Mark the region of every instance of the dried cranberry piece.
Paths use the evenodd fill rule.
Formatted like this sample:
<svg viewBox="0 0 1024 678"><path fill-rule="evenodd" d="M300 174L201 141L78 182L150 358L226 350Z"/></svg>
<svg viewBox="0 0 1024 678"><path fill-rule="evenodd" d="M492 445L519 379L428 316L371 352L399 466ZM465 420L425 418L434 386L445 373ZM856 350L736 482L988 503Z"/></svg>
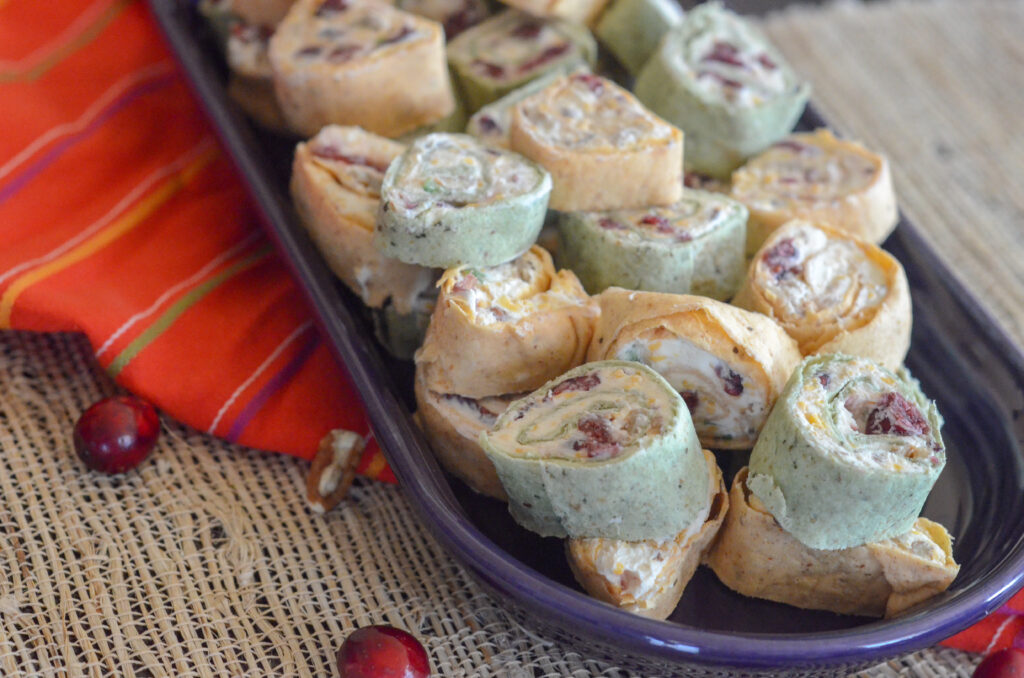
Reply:
<svg viewBox="0 0 1024 678"><path fill-rule="evenodd" d="M385 625L362 627L352 632L343 643L336 656L339 678L381 678L385 676L392 676L404 678L427 678L430 673L429 659L424 647L416 638L406 631Z"/></svg>
<svg viewBox="0 0 1024 678"><path fill-rule="evenodd" d="M583 73L574 75L572 79L576 82L582 83L586 86L595 94L601 94L604 90L604 82L600 77L592 74Z"/></svg>
<svg viewBox="0 0 1024 678"><path fill-rule="evenodd" d="M551 389L550 394L553 396L570 391L589 391L601 383L600 377L595 374L587 374L571 378L563 381Z"/></svg>
<svg viewBox="0 0 1024 678"><path fill-rule="evenodd" d="M725 86L734 89L740 89L743 85L738 81L724 76L715 72L702 70L698 72L698 77L710 77L718 81Z"/></svg>
<svg viewBox="0 0 1024 678"><path fill-rule="evenodd" d="M877 434L887 434L903 436L912 435L927 435L930 431L930 427L918 407L896 392L888 392L880 398L877 405L869 412L865 426L865 433L870 435Z"/></svg>
<svg viewBox="0 0 1024 678"><path fill-rule="evenodd" d="M521 73L528 71L555 59L569 51L572 46L568 43L562 43L547 48L537 56L519 65L518 72Z"/></svg>
<svg viewBox="0 0 1024 678"><path fill-rule="evenodd" d="M478 283L478 279L471 273L468 273L460 279L452 288L452 292L463 292L475 288Z"/></svg>
<svg viewBox="0 0 1024 678"><path fill-rule="evenodd" d="M404 24L398 32L393 35L378 42L378 45L385 45L394 44L400 42L415 32L413 28Z"/></svg>
<svg viewBox="0 0 1024 678"><path fill-rule="evenodd" d="M586 450L588 458L613 456L621 450L621 445L614 440L609 421L603 417L593 414L587 414L577 422L577 429L586 436L583 440L578 440L573 443L573 450Z"/></svg>
<svg viewBox="0 0 1024 678"><path fill-rule="evenodd" d="M326 55L326 59L332 63L343 63L351 59L362 51L362 46L358 45L343 45L334 48Z"/></svg>
<svg viewBox="0 0 1024 678"><path fill-rule="evenodd" d="M696 411L700 401L698 393L694 391L685 390L680 392L680 394L691 414Z"/></svg>
<svg viewBox="0 0 1024 678"><path fill-rule="evenodd" d="M795 247L791 238L785 238L769 249L762 256L762 261L777 281L789 274L797 274L801 270L799 266L792 266L798 256L798 252Z"/></svg>
<svg viewBox="0 0 1024 678"><path fill-rule="evenodd" d="M739 58L739 51L736 46L730 43L722 41L716 41L713 46L711 51L702 58L702 61L711 61L723 63L742 68L746 68L746 64Z"/></svg>
<svg viewBox="0 0 1024 678"><path fill-rule="evenodd" d="M811 147L805 144L792 140L783 140L773 144L773 147L786 149L798 154L805 154L809 152Z"/></svg>
<svg viewBox="0 0 1024 678"><path fill-rule="evenodd" d="M315 12L315 16L319 17L347 10L349 6L348 0L324 0Z"/></svg>
<svg viewBox="0 0 1024 678"><path fill-rule="evenodd" d="M777 64L765 54L763 53L757 57L757 61L768 70L774 70L777 68Z"/></svg>
<svg viewBox="0 0 1024 678"><path fill-rule="evenodd" d="M655 226L655 230L660 233L667 234L673 233L674 230L666 218L655 214L650 214L645 216L639 221L643 224L651 226Z"/></svg>
<svg viewBox="0 0 1024 678"><path fill-rule="evenodd" d="M294 55L297 58L304 58L317 56L322 53L322 48L319 46L313 45L304 47L296 51Z"/></svg>
<svg viewBox="0 0 1024 678"><path fill-rule="evenodd" d="M818 374L817 377L819 381L822 386L827 388L830 383L831 379L830 375L824 372Z"/></svg>
<svg viewBox="0 0 1024 678"><path fill-rule="evenodd" d="M625 225L618 221L609 217L602 217L598 222L599 226L607 230L625 230Z"/></svg>
<svg viewBox="0 0 1024 678"><path fill-rule="evenodd" d="M485 115L478 118L477 122L482 132L492 134L500 131L500 127L496 121L492 117Z"/></svg>
<svg viewBox="0 0 1024 678"><path fill-rule="evenodd" d="M528 21L521 24L511 32L511 36L521 39L536 39L541 32L542 26L539 22L533 21Z"/></svg>
<svg viewBox="0 0 1024 678"><path fill-rule="evenodd" d="M505 68L498 64L480 59L476 59L472 63L473 66L484 73L488 77L496 79L501 78L505 75Z"/></svg>
<svg viewBox="0 0 1024 678"><path fill-rule="evenodd" d="M725 392L730 395L736 397L742 394L744 389L742 382L742 376L734 371L722 362L714 367L715 374L723 381Z"/></svg>

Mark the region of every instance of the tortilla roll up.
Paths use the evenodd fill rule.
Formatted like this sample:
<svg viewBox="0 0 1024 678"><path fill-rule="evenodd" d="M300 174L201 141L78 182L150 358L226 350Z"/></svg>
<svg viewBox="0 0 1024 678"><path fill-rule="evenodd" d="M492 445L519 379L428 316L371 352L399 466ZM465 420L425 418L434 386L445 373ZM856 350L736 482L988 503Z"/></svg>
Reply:
<svg viewBox="0 0 1024 678"><path fill-rule="evenodd" d="M439 298L421 350L416 355L417 371L431 390L477 398L500 394L529 392L583 362L598 313L598 306L586 293L571 270L555 271L550 254L539 246L534 246L518 258L495 267L450 269L441 277Z"/></svg>
<svg viewBox="0 0 1024 678"><path fill-rule="evenodd" d="M901 365L910 345L912 314L909 287L903 267L894 257L874 244L828 226L795 219L772 233L752 260L745 282L731 303L772 317L797 341L803 355L837 353L868 357L894 371Z"/></svg>
<svg viewBox="0 0 1024 678"><path fill-rule="evenodd" d="M475 138L464 134L433 133L417 139L388 168L383 180L375 244L386 255L410 263L449 269L460 265L493 266L514 258L531 247L543 225L552 184L550 175L540 166L513 152L485 146Z"/></svg>
<svg viewBox="0 0 1024 678"><path fill-rule="evenodd" d="M683 21L683 10L675 0L613 0L597 21L594 28L595 35L615 56L631 75L636 76L658 46L665 33Z"/></svg>
<svg viewBox="0 0 1024 678"><path fill-rule="evenodd" d="M746 267L744 252L747 211L741 204L722 195L684 188L681 200L668 206L597 212L559 212L559 263L575 272L588 291L594 294L612 286L630 289L701 295L724 301L732 297L738 288Z"/></svg>
<svg viewBox="0 0 1024 678"><path fill-rule="evenodd" d="M632 541L673 539L706 512L709 480L705 461L684 402L666 381L646 366L623 361L605 361L586 364L572 370L510 405L498 418L493 429L481 435L481 446L493 463L509 498L509 512L521 526L544 536L600 537Z"/></svg>
<svg viewBox="0 0 1024 678"><path fill-rule="evenodd" d="M765 316L702 297L648 292L633 292L619 288L610 288L596 297L601 307L601 313L588 354L588 360L613 359L637 361L649 366L665 378L686 402L702 446L718 449L748 449L753 446L772 407L800 357L796 344L775 322Z"/></svg>
<svg viewBox="0 0 1024 678"><path fill-rule="evenodd" d="M946 590L958 574L959 566L952 557L950 536L944 527L925 518L918 518L908 531L892 538L837 550L817 550L807 546L782 529L746 484L747 472L746 467L737 473L730 494L730 508L717 539L704 560L725 585L743 595L775 601L807 609L829 610L836 613L890 618Z"/></svg>
<svg viewBox="0 0 1024 678"><path fill-rule="evenodd" d="M729 507L729 499L722 475L711 452L704 450L710 480L707 512L672 540L664 542L649 541L635 542L598 538L574 538L566 541L566 551L571 570L579 583L591 596L627 611L650 618L666 619L675 608L701 560L716 536Z"/></svg>
<svg viewBox="0 0 1024 678"><path fill-rule="evenodd" d="M771 413L750 456L748 486L787 533L814 549L840 549L895 537L910 531L945 463L945 450L939 430L943 422L934 404L923 395L916 381L907 372L894 373L868 359L839 355L807 357L794 372Z"/></svg>
<svg viewBox="0 0 1024 678"><path fill-rule="evenodd" d="M897 225L898 217L895 193L887 160L856 142L838 139L828 130L820 129L813 132L793 134L778 142L734 172L732 178L731 196L746 205L749 211L747 253L755 252L773 231L792 219L798 218L824 224L877 244L881 243Z"/></svg>

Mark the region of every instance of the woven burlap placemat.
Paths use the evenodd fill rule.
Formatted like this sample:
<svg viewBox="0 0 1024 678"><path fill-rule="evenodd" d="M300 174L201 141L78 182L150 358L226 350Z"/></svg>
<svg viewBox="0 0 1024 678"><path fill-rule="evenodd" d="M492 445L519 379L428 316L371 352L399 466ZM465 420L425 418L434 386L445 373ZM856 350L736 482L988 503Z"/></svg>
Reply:
<svg viewBox="0 0 1024 678"><path fill-rule="evenodd" d="M326 517L311 514L304 501L306 462L236 447L167 420L155 456L137 472L114 478L84 472L72 453L71 426L85 406L115 391L81 336L0 332L0 674L7 676L332 676L334 650L353 627L384 622L408 629L425 641L438 676L618 676L624 672L534 634L498 608L422 529L397 487L357 482L347 502ZM1024 3L943 1L836 5L788 11L765 21L774 40L815 86L815 101L840 129L890 154L903 210L924 229L953 271L981 298L1018 341L1024 340L1024 276L1020 265L1023 201L1017 177L1024 175L1024 139L1015 112L1024 109L1024 54L1016 38L1024 32ZM978 657L937 647L873 668L869 676L969 676Z"/></svg>

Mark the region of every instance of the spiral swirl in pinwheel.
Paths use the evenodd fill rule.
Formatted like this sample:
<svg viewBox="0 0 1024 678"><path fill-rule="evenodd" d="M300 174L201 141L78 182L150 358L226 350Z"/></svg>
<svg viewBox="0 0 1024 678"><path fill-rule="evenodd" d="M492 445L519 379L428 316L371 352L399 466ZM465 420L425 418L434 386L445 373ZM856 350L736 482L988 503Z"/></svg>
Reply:
<svg viewBox="0 0 1024 678"><path fill-rule="evenodd" d="M729 508L729 500L720 470L712 453L704 449L710 479L707 510L690 526L671 540L660 542L649 540L639 542L597 538L571 538L566 543L567 557L574 576L589 595L625 610L650 618L665 619L673 612L702 558L714 539Z"/></svg>
<svg viewBox="0 0 1024 678"><path fill-rule="evenodd" d="M706 561L724 585L744 595L776 601L802 608L827 610L843 614L892 617L911 607L944 591L953 581L959 569L952 556L950 536L944 527L925 518L918 518L909 530L892 538L836 550L821 550L808 547L783 530L747 485L748 469L742 468L735 476L730 494L729 511Z"/></svg>
<svg viewBox="0 0 1024 678"><path fill-rule="evenodd" d="M633 360L649 366L660 374L679 392L689 408L697 434L704 446L717 449L748 449L752 447L775 401L800 358L796 343L771 319L708 298L649 292L633 292L619 288L610 288L596 297L602 310L588 354L588 360L613 359Z"/></svg>
<svg viewBox="0 0 1024 678"><path fill-rule="evenodd" d="M684 188L682 200L668 206L601 212L560 212L558 256L559 264L574 270L589 293L596 294L612 285L628 289L701 295L724 301L732 297L740 284L747 262L744 255L747 211L741 204L722 195Z"/></svg>
<svg viewBox="0 0 1024 678"><path fill-rule="evenodd" d="M533 246L527 252L510 262L490 268L462 268L447 270L440 282L441 291L423 346L416 356L417 371L431 390L476 398L500 394L529 392L583 362L598 313L597 305L585 292L573 273L567 270L556 272L550 254L540 246Z"/></svg>
<svg viewBox="0 0 1024 678"><path fill-rule="evenodd" d="M837 353L869 357L892 370L901 365L909 347L912 320L909 286L902 266L895 258L874 244L829 227L795 219L773 233L754 257L744 284L732 304L762 313L776 320L798 343L803 355Z"/></svg>
<svg viewBox="0 0 1024 678"><path fill-rule="evenodd" d="M747 252L752 253L758 249L770 233L791 219L798 218L825 224L871 242L880 243L892 232L898 220L896 200L887 160L855 142L836 139L829 130L820 129L812 133L793 134L751 160L732 175L731 196L746 205L750 211L747 234Z"/></svg>
<svg viewBox="0 0 1024 678"><path fill-rule="evenodd" d="M525 251L535 240L543 224L552 185L550 176L544 169L516 153L487 147L470 135L434 133L418 139L390 165L383 181L375 244L384 254L409 263L445 268L463 265L492 266L508 261Z"/></svg>
<svg viewBox="0 0 1024 678"><path fill-rule="evenodd" d="M905 372L894 373L867 359L836 354L806 358L792 375L770 415L751 454L748 486L784 529L800 541L814 549L840 549L894 537L910 531L945 463L945 450L939 431L942 421L934 404L923 395L916 381Z"/></svg>
<svg viewBox="0 0 1024 678"><path fill-rule="evenodd" d="M602 537L632 541L673 539L707 511L709 477L705 461L684 402L665 380L644 365L622 361L603 361L581 365L510 405L490 431L481 435L481 443L508 494L510 513L522 526L543 536Z"/></svg>
<svg viewBox="0 0 1024 678"><path fill-rule="evenodd" d="M707 2L687 12L681 24L667 33L638 76L635 89L637 97L656 113L681 128L685 134L686 167L724 179L747 158L761 151L790 132L800 115L809 96L810 86L801 82L776 49L747 21L726 9L718 2Z"/></svg>

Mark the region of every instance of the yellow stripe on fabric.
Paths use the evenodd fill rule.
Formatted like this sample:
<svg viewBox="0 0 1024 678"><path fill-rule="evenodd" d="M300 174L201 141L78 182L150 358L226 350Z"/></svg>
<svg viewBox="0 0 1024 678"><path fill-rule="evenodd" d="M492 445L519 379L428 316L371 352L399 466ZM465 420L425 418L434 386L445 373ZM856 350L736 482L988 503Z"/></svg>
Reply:
<svg viewBox="0 0 1024 678"><path fill-rule="evenodd" d="M60 257L14 280L0 299L0 329L10 328L11 316L17 299L25 289L85 259L136 227L183 188L219 154L216 146L206 150L195 160L176 174L170 177L120 218L88 240Z"/></svg>
<svg viewBox="0 0 1024 678"><path fill-rule="evenodd" d="M374 453L370 462L362 474L372 479L377 479L388 463L379 448Z"/></svg>
<svg viewBox="0 0 1024 678"><path fill-rule="evenodd" d="M135 0L117 0L91 23L85 27L83 31L67 42L59 45L39 63L26 70L17 70L0 72L0 84L12 82L37 80L67 57L90 43Z"/></svg>
<svg viewBox="0 0 1024 678"><path fill-rule="evenodd" d="M106 370L115 379L131 360L168 329L185 312L222 284L256 265L268 257L272 250L271 245L265 245L246 258L236 263L189 292L170 307L115 357Z"/></svg>

